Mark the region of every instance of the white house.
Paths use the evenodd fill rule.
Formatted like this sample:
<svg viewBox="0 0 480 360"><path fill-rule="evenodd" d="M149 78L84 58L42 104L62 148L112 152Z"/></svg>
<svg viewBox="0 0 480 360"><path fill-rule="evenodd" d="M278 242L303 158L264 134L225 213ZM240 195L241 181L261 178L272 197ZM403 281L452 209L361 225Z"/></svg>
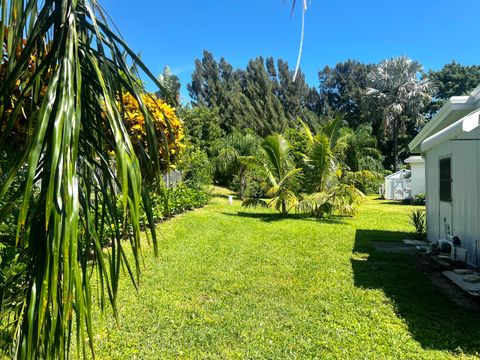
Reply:
<svg viewBox="0 0 480 360"><path fill-rule="evenodd" d="M469 96L453 97L449 100L445 104L410 143L409 147L412 153L421 154L425 160L427 224L427 239L433 242L453 236L458 236L462 242L461 247L466 249L466 262L480 267L480 95L480 85Z"/></svg>
<svg viewBox="0 0 480 360"><path fill-rule="evenodd" d="M425 160L420 156L410 156L403 162L410 165L411 174L410 178L411 184L411 196L412 198L419 194L425 194Z"/></svg>

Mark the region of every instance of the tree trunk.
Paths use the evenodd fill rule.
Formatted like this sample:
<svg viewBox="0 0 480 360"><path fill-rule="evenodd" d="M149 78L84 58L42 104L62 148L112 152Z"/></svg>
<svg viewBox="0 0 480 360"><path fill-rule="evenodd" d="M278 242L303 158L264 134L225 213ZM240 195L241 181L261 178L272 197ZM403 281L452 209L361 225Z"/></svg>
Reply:
<svg viewBox="0 0 480 360"><path fill-rule="evenodd" d="M398 157L398 123L397 119L394 120L393 129L393 147L394 167L394 172L398 171L398 162L399 164Z"/></svg>
<svg viewBox="0 0 480 360"><path fill-rule="evenodd" d="M284 200L282 200L282 207L281 209L282 215L286 215L287 213L286 201Z"/></svg>
<svg viewBox="0 0 480 360"><path fill-rule="evenodd" d="M244 166L242 165L241 164L240 171L240 191L239 189L240 194L239 194L241 199L243 200L245 195L247 183L246 174L246 170Z"/></svg>

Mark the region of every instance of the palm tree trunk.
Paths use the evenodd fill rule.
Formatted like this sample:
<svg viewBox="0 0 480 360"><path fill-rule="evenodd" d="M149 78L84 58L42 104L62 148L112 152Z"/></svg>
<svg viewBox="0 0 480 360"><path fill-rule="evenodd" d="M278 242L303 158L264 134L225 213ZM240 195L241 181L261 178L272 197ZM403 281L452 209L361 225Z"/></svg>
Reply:
<svg viewBox="0 0 480 360"><path fill-rule="evenodd" d="M394 166L394 170L395 172L398 171L398 162L399 164L398 157L398 123L397 119L394 120L393 129L393 148Z"/></svg>
<svg viewBox="0 0 480 360"><path fill-rule="evenodd" d="M286 201L284 200L282 200L282 209L281 207L282 215L284 215L284 217L287 213Z"/></svg>
<svg viewBox="0 0 480 360"><path fill-rule="evenodd" d="M241 199L243 200L245 195L247 183L246 174L246 169L242 164L240 167L240 191L239 189L240 194L239 194Z"/></svg>

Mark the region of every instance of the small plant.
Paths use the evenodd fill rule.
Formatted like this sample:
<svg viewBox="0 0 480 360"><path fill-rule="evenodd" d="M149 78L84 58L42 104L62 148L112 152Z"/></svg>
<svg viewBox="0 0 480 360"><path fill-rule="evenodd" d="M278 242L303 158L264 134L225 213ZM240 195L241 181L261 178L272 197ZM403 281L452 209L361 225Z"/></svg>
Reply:
<svg viewBox="0 0 480 360"><path fill-rule="evenodd" d="M413 210L411 214L410 215L410 223L415 227L417 235L419 238L423 238L425 234L426 226L426 218L425 211L423 210Z"/></svg>
<svg viewBox="0 0 480 360"><path fill-rule="evenodd" d="M420 194L416 194L413 201L414 205L425 205L425 194L423 193L418 193Z"/></svg>

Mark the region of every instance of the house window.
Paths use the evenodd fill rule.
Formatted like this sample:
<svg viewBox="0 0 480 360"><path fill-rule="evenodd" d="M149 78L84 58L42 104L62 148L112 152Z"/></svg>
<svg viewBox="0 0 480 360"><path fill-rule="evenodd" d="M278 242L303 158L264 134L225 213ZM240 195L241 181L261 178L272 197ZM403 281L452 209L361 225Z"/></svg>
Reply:
<svg viewBox="0 0 480 360"><path fill-rule="evenodd" d="M452 202L452 189L451 166L451 157L448 158L440 159L439 163L440 181L440 201Z"/></svg>

